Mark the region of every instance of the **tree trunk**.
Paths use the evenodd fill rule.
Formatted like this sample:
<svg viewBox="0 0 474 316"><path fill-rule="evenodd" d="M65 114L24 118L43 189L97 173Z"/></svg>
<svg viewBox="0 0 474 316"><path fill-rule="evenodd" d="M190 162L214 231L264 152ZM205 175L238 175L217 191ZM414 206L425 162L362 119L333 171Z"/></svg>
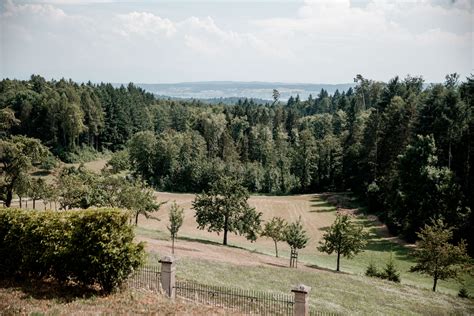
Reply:
<svg viewBox="0 0 474 316"><path fill-rule="evenodd" d="M452 152L451 139L449 142L448 157L448 169L452 170L451 169L451 164L452 156Z"/></svg>
<svg viewBox="0 0 474 316"><path fill-rule="evenodd" d="M340 269L340 252L338 252L337 255L337 268L336 272L337 270L339 273Z"/></svg>
<svg viewBox="0 0 474 316"><path fill-rule="evenodd" d="M136 212L135 221L135 226L137 226L138 222L139 212Z"/></svg>
<svg viewBox="0 0 474 316"><path fill-rule="evenodd" d="M35 204L36 200L37 199L33 198L33 209L35 209Z"/></svg>
<svg viewBox="0 0 474 316"><path fill-rule="evenodd" d="M432 291L435 292L436 290L436 289L438 278L436 275L434 278L434 281Z"/></svg>
<svg viewBox="0 0 474 316"><path fill-rule="evenodd" d="M274 240L275 248L276 257L278 258L279 257L278 254L277 242L278 241Z"/></svg>
<svg viewBox="0 0 474 316"><path fill-rule="evenodd" d="M228 225L228 218L229 217L225 216L224 223L224 230L223 245L227 245L227 241Z"/></svg>
<svg viewBox="0 0 474 316"><path fill-rule="evenodd" d="M13 196L13 189L12 187L8 187L7 189L7 193L6 197L5 204L6 207L10 207Z"/></svg>
<svg viewBox="0 0 474 316"><path fill-rule="evenodd" d="M22 198L23 197L19 196L19 207L22 208Z"/></svg>
<svg viewBox="0 0 474 316"><path fill-rule="evenodd" d="M174 248L175 238L173 235L172 240L172 254L174 254Z"/></svg>

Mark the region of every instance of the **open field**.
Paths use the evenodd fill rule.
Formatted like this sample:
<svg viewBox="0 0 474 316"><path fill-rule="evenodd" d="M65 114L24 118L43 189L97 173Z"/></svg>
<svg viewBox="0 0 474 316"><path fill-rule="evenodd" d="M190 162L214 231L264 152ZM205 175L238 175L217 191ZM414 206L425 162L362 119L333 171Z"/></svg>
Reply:
<svg viewBox="0 0 474 316"><path fill-rule="evenodd" d="M159 212L160 221L140 217L137 232L139 239L147 241L149 252L166 253L170 251L170 246L168 234L166 227L168 223L167 212L173 200L185 209L185 220L179 234L179 239L176 244L178 257L204 259L241 265L287 266L289 256L289 247L284 243L279 243L280 259L273 258L274 254L274 244L270 239L260 238L254 243L247 241L244 237L233 234L229 234L229 244L234 247L219 247L223 236L197 229L192 208L193 194L164 193L160 192L156 195L159 201L168 201ZM316 248L325 230L334 220L336 216L336 207L326 201L336 202L347 201L341 204L351 204L350 198L346 194L314 195L276 196L251 196L249 203L264 214L262 219L266 220L274 216L280 216L291 222L301 216L306 230L311 239L305 249L301 250L299 254L300 268L304 265L308 267L335 270L336 256L319 253ZM407 272L414 263L409 255L412 245L406 245L398 239L389 235L384 225L377 221L375 217L368 217L359 215L355 217L370 233L370 240L366 250L351 260L341 259L341 270L352 274L363 275L368 264L372 261L380 268L384 266L388 259L392 256L401 274L402 283L428 289L432 287L432 279L419 274ZM460 286L455 280L438 282L438 292L456 295ZM474 280L470 278L465 282L470 293L474 293ZM346 209L342 212L354 213L355 209Z"/></svg>

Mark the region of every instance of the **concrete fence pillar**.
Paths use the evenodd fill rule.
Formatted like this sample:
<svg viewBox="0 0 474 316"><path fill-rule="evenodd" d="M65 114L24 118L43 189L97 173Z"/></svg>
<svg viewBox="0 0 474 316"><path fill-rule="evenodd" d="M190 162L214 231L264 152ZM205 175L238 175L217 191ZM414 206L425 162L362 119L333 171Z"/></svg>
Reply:
<svg viewBox="0 0 474 316"><path fill-rule="evenodd" d="M301 284L300 284L291 290L294 294L294 316L308 316L309 314L309 292L311 291L311 287Z"/></svg>
<svg viewBox="0 0 474 316"><path fill-rule="evenodd" d="M159 261L161 264L161 271L160 276L161 284L162 288L167 296L171 298L175 298L175 280L176 269L175 258L172 256L165 256Z"/></svg>

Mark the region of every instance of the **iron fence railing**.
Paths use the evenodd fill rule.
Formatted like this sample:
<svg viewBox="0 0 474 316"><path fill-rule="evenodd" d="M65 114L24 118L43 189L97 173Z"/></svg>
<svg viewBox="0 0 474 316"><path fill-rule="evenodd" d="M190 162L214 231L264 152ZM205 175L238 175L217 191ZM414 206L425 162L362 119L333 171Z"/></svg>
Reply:
<svg viewBox="0 0 474 316"><path fill-rule="evenodd" d="M159 292L161 287L160 284L160 271L159 266L145 265L135 270L129 278L127 282L128 286L132 288L141 289L147 289L152 291Z"/></svg>
<svg viewBox="0 0 474 316"><path fill-rule="evenodd" d="M246 314L269 315L293 315L293 310L294 300L292 294L275 293L247 290L222 286L214 286L202 284L192 281L177 281L175 288L177 296L191 300L199 303L233 309Z"/></svg>

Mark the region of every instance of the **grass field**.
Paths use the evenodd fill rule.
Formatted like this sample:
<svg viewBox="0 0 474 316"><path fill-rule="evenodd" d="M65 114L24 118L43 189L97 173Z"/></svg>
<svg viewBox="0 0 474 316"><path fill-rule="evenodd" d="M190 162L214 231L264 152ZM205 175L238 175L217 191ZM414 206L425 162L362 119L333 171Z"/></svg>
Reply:
<svg viewBox="0 0 474 316"><path fill-rule="evenodd" d="M184 258L178 262L177 272L178 277L195 280L209 284L238 287L244 289L251 289L275 292L290 293L291 287L301 283L311 286L310 301L311 307L319 311L336 313L346 315L436 315L459 314L469 315L474 313L474 304L472 300L462 299L448 294L434 293L429 290L407 285L401 285L386 281L350 274L337 273L316 269L296 269L266 266L254 266L250 270L247 266Z"/></svg>
<svg viewBox="0 0 474 316"><path fill-rule="evenodd" d="M289 221L295 221L300 215L310 239L306 248L300 251L299 257L300 262L309 267L334 270L336 263L336 256L319 253L316 248L325 230L329 227L336 217L336 205L345 206L341 211L354 214L356 210L347 206L354 206L349 195L343 194L325 195L265 196L251 196L249 203L264 214L262 219L266 220L274 216L280 216ZM368 264L372 261L381 269L392 256L401 275L402 283L428 289L432 288L432 282L431 278L418 274L407 272L414 263L410 253L413 246L404 244L400 239L390 236L385 226L371 216L356 215L355 219L366 228L371 235L366 250L351 260L343 258L341 262L341 270L356 275L363 275ZM170 202L174 201L185 209L185 220L180 232L177 247L185 242L185 247L178 254L199 259L210 257L218 261L240 264L239 258L233 258L231 253L224 252L221 247L216 247L222 240L222 235L197 229L192 208L193 194L157 193L158 200ZM140 218L137 230L138 235L151 241L156 240L168 240L167 225L167 212L171 203L166 203L159 212L160 221L150 220ZM258 253L267 255L269 261L274 254L274 244L270 239L260 238L254 243L247 241L244 237L231 234L228 239L232 249L244 249L251 253ZM458 282L452 280L438 282L438 292L456 295L460 286ZM284 243L279 243L280 257L289 258L289 247ZM474 293L474 280L470 278L465 281L469 292ZM158 252L163 251L166 244L165 242L153 248ZM278 265L287 265L286 261L279 260ZM253 260L251 256L245 260Z"/></svg>

